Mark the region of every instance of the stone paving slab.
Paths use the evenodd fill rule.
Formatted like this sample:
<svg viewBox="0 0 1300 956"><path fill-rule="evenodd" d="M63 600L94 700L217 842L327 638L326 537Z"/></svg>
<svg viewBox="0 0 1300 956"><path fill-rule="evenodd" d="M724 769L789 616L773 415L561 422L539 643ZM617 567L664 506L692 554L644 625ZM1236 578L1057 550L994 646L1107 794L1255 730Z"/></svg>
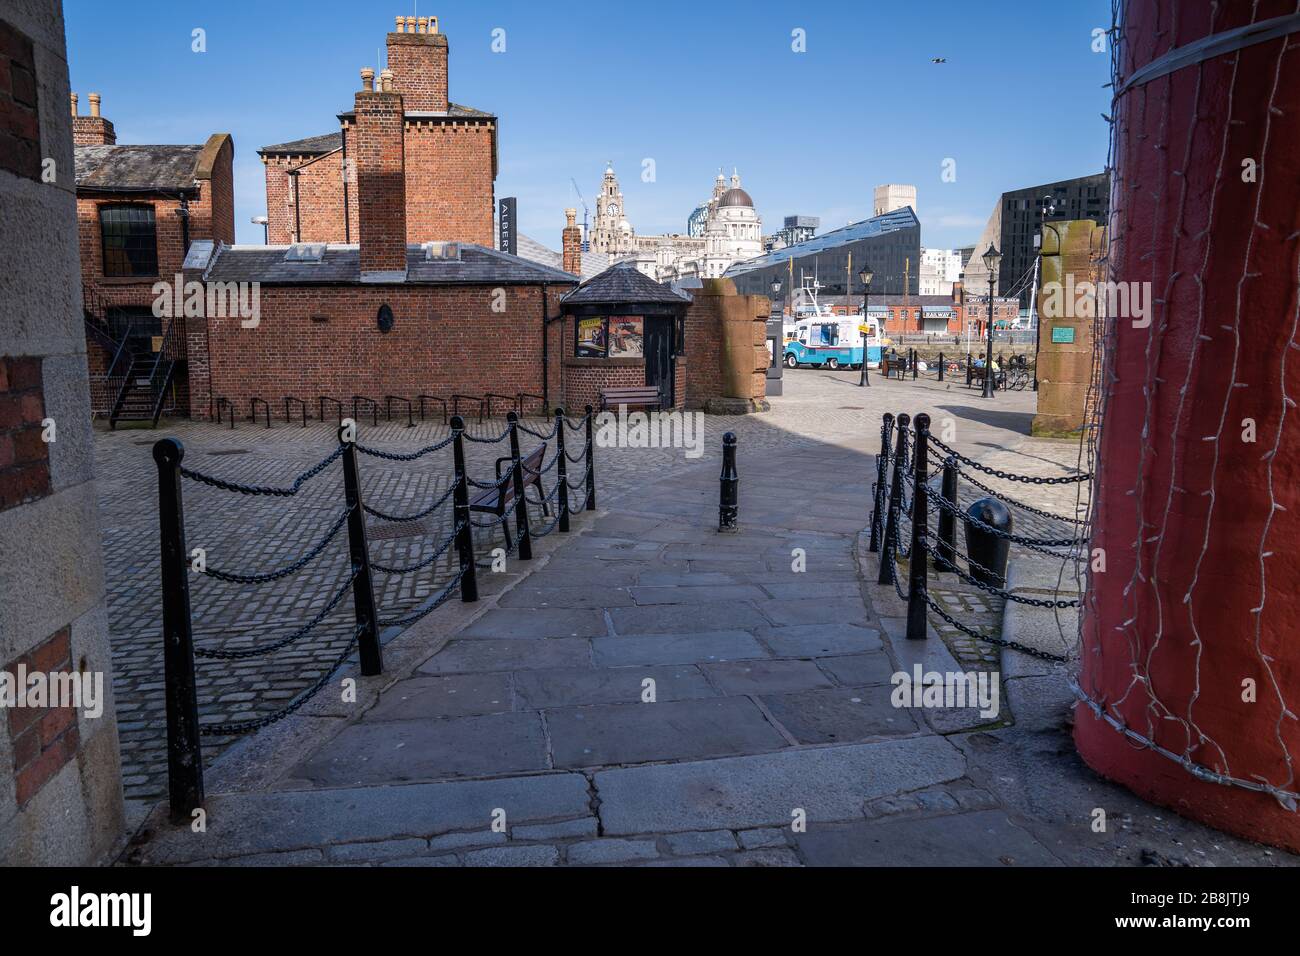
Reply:
<svg viewBox="0 0 1300 956"><path fill-rule="evenodd" d="M485 781L460 781L428 784L209 796L207 833L193 833L188 826L174 827L155 819L153 838L137 851L134 862L146 864L173 863L360 842L432 837L457 831L490 831L494 810L501 808L515 825L588 817L591 811L587 779L576 773L556 773Z"/></svg>
<svg viewBox="0 0 1300 956"><path fill-rule="evenodd" d="M371 785L466 776L481 776L549 769L546 741L541 721L532 713L508 713L463 718L365 722L351 725L298 766L291 775L319 786L344 786Z"/></svg>
<svg viewBox="0 0 1300 956"><path fill-rule="evenodd" d="M763 658L770 655L747 631L730 630L694 633L622 635L593 639L592 646L596 665L613 667L636 665L701 663L706 662Z"/></svg>
<svg viewBox="0 0 1300 956"><path fill-rule="evenodd" d="M547 639L455 640L419 668L419 672L427 674L464 673L540 668L551 668L588 664L591 660L591 642L583 637Z"/></svg>
<svg viewBox="0 0 1300 956"><path fill-rule="evenodd" d="M765 602L769 599L766 591L754 585L727 585L707 588L673 587L648 587L638 586L630 589L633 600L637 606L648 606L676 604L710 604L718 602L745 601Z"/></svg>
<svg viewBox="0 0 1300 956"><path fill-rule="evenodd" d="M772 651L775 656L807 658L861 653L881 650L880 632L874 628L863 627L847 624L829 624L795 625L780 627L764 627L756 629L755 633L762 643Z"/></svg>
<svg viewBox="0 0 1300 956"><path fill-rule="evenodd" d="M888 684L896 671L889 659L883 652L872 653L834 657L822 658L817 661L817 666L843 686L864 686L874 684Z"/></svg>
<svg viewBox="0 0 1300 956"><path fill-rule="evenodd" d="M951 744L939 737L920 737L894 741L811 749L648 767L621 768L597 772L594 779L601 801L603 832L613 835L790 825L795 808L804 809L810 822L844 820L861 816L863 801L892 792L916 789L962 776L966 762Z"/></svg>
<svg viewBox="0 0 1300 956"><path fill-rule="evenodd" d="M763 695L762 701L774 718L802 744L845 743L880 737L899 736L915 733L919 729L916 721L908 710L893 707L886 687L873 686L858 688L829 688L775 696Z"/></svg>
<svg viewBox="0 0 1300 956"><path fill-rule="evenodd" d="M670 666L640 666L613 668L566 668L547 670L521 671L514 675L514 691L521 709L542 709L571 705L586 705L612 703L636 703L642 700L645 679L654 680L655 698L660 702L692 698L714 697L717 693L697 667L690 665Z"/></svg>
<svg viewBox="0 0 1300 956"><path fill-rule="evenodd" d="M946 866L969 867L1011 866L1061 866L1062 862L1026 831L1012 823L1004 812L991 810L918 819L888 819L880 821L860 821L808 827L808 831L794 836L806 864L813 866Z"/></svg>
<svg viewBox="0 0 1300 956"><path fill-rule="evenodd" d="M603 613L599 610L568 608L496 608L488 611L459 633L461 638L515 639L538 638L567 638L596 636L608 633Z"/></svg>
<svg viewBox="0 0 1300 956"><path fill-rule="evenodd" d="M563 769L672 760L695 759L782 749L788 743L752 702L743 696L640 704L602 705L546 711L546 718L555 767Z"/></svg>
<svg viewBox="0 0 1300 956"><path fill-rule="evenodd" d="M535 577L530 577L525 585L517 587L503 595L498 603L501 608L568 608L599 609L607 607L632 606L634 602L630 589L625 586L607 585L593 585L577 587L551 586L535 583Z"/></svg>
<svg viewBox="0 0 1300 956"><path fill-rule="evenodd" d="M831 682L814 662L802 660L753 660L700 665L713 684L726 694L774 694L831 687Z"/></svg>
<svg viewBox="0 0 1300 956"><path fill-rule="evenodd" d="M379 703L363 717L367 721L406 720L427 718L471 716L506 712L512 709L511 683L508 675L503 673L486 673L435 677L418 677L398 682L384 692Z"/></svg>
<svg viewBox="0 0 1300 956"><path fill-rule="evenodd" d="M673 605L649 607L615 608L609 612L615 631L619 634L656 634L674 632L696 632L712 630L743 629L764 625L770 622L751 603L742 601L717 601L708 604L683 606Z"/></svg>

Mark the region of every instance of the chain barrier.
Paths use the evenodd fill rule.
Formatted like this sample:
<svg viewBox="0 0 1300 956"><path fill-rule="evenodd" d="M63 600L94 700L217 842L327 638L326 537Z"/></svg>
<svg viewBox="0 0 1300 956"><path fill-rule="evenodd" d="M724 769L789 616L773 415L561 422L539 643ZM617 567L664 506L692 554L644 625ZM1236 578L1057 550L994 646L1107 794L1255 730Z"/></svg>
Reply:
<svg viewBox="0 0 1300 956"><path fill-rule="evenodd" d="M1051 485L1089 482L1093 480L1093 474L1083 474L1071 476L1052 477L1028 476L1018 475L987 467L957 452L949 446L930 435L928 440L952 458L970 466L984 473L1003 480L1040 485Z"/></svg>
<svg viewBox="0 0 1300 956"><path fill-rule="evenodd" d="M251 496L295 497L303 486L322 472L331 464L343 456L344 450L341 446L336 451L296 478L292 485L286 488L246 485L221 479L182 467L178 470L183 477L225 491Z"/></svg>
<svg viewBox="0 0 1300 956"><path fill-rule="evenodd" d="M277 571L248 575L222 571L211 567L205 569L203 574L228 583L251 584L269 583L290 576L300 570L321 554L333 539L345 525L353 509L346 508L320 542L296 562Z"/></svg>
<svg viewBox="0 0 1300 956"><path fill-rule="evenodd" d="M972 476L959 470L959 472L968 483L1008 504L1028 513L1048 519L1075 525L1087 525L1086 519L1074 518L1069 518L1035 508L1008 496L1004 493L995 490L980 482Z"/></svg>
<svg viewBox="0 0 1300 956"><path fill-rule="evenodd" d="M379 628L406 627L419 622L459 593L463 602L477 601L476 570L494 562L475 560L473 530L505 528L517 518L521 534L512 540L507 529L505 554L532 555L521 543L569 528L570 509L560 492L587 488L579 511L595 507L591 406L577 422L557 412L548 431L522 425L512 413L509 427L497 436L471 436L459 416L452 417L449 437L411 452L397 452L344 441L341 427L339 448L284 486L246 484L183 468L184 449L177 440L165 438L153 447L159 472L169 783L173 819L186 819L203 801L201 737L231 737L262 729L293 714L327 685L348 659L359 652L361 675L371 676L383 673ZM346 526L351 574L310 619L289 634L265 644L235 649L201 647L195 644L189 593L189 563L181 503L183 478L227 492L251 496L292 497L335 462L341 462L346 506L321 537L296 561L270 572L247 572L208 568L202 573L225 584L256 585L285 580L324 554ZM308 639L351 594L356 621L346 647L327 669L288 704L258 718L202 723L199 719L195 660L240 661L266 657ZM401 515L364 503L358 466L359 456L395 463L413 463L450 446L456 451L451 486L416 513ZM409 526L454 504L454 518L429 555L405 565L379 563L371 559L365 517ZM374 573L399 578L434 568L456 545L460 564L431 597L411 612L381 616L375 600ZM491 445L511 439L511 468L493 481L475 480L467 472L463 443ZM512 502L490 521L473 519L469 488L510 495ZM555 516L543 528L529 534L527 512L529 505L547 510L555 501ZM577 457L565 450L562 429L586 431L586 439ZM541 446L520 459L517 438L520 430L541 440ZM540 453L544 461L550 440L556 440L550 463L534 468L526 460ZM562 466L567 462L586 465L576 484ZM546 494L542 477L558 468L556 480ZM538 488L534 499L520 483L524 481Z"/></svg>
<svg viewBox="0 0 1300 956"><path fill-rule="evenodd" d="M364 506L365 512L372 516L391 523L412 523L422 520L440 509L452 498L456 489L455 483L438 500L423 511L410 515L403 516L391 515L367 505Z"/></svg>

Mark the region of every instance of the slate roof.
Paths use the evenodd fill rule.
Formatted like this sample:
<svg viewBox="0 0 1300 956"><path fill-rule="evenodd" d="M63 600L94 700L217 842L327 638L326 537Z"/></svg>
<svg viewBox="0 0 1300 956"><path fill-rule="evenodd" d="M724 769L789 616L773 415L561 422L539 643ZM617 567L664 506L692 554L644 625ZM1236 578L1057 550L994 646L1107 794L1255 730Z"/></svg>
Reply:
<svg viewBox="0 0 1300 956"><path fill-rule="evenodd" d="M152 190L168 190L194 189L196 165L203 145L96 145L75 147L75 178L78 189L102 191L146 192Z"/></svg>
<svg viewBox="0 0 1300 956"><path fill-rule="evenodd" d="M627 261L616 264L563 297L562 301L565 305L632 303L667 303L672 304L689 303L692 299L668 286L647 277Z"/></svg>
<svg viewBox="0 0 1300 956"><path fill-rule="evenodd" d="M557 269L563 269L563 253L551 249L539 241L521 233L517 235L516 244L518 256ZM584 280L592 278L609 268L611 259L609 255L592 251L582 253L581 264L581 278Z"/></svg>
<svg viewBox="0 0 1300 956"><path fill-rule="evenodd" d="M495 114L454 103L449 103L448 111L406 111L404 115L411 119L465 118L496 119ZM338 114L340 118L355 116L355 109L348 109Z"/></svg>
<svg viewBox="0 0 1300 956"><path fill-rule="evenodd" d="M360 284L360 254L358 245L330 244L319 262L286 261L287 246L224 246L218 249L204 276L209 281L259 282L266 285L299 284ZM460 259L426 259L424 246L407 245L407 284L447 285L492 283L506 285L577 282L577 277L556 269L480 246L462 243Z"/></svg>
<svg viewBox="0 0 1300 956"><path fill-rule="evenodd" d="M263 147L258 151L260 155L322 155L341 148L342 144L342 135L340 131Z"/></svg>

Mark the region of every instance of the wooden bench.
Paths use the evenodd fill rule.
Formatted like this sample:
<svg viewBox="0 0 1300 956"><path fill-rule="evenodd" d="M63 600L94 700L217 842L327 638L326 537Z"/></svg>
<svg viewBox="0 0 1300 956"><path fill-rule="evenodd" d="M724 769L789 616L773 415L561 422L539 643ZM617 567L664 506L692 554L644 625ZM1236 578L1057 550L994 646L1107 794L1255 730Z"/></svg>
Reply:
<svg viewBox="0 0 1300 956"><path fill-rule="evenodd" d="M605 411L612 407L625 406L634 406L648 409L652 407L657 410L662 410L662 396L660 390L657 386L643 386L639 387L615 388L602 389L601 394L601 410Z"/></svg>
<svg viewBox="0 0 1300 956"><path fill-rule="evenodd" d="M494 514L501 523L505 537L507 550L514 547L506 514L514 500L515 494L513 478L493 488L483 490L470 501L469 508L471 512ZM522 484L525 489L530 485L535 486L541 499L544 517L550 515L549 507L545 499L541 478L546 446L541 445L520 461L523 473ZM500 482L503 474L502 465L508 463L513 464L513 459L507 456L496 460L495 466L497 481Z"/></svg>

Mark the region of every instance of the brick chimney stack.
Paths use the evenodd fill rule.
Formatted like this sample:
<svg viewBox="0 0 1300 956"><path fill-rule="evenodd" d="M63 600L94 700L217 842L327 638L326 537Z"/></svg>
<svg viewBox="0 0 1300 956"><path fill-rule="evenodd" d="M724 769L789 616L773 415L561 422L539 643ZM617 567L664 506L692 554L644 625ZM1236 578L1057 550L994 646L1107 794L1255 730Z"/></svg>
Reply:
<svg viewBox="0 0 1300 956"><path fill-rule="evenodd" d="M406 109L415 112L445 112L449 109L448 88L448 42L446 36L438 32L437 17L396 17L396 31L387 35L387 62L394 75L394 89L403 95Z"/></svg>
<svg viewBox="0 0 1300 956"><path fill-rule="evenodd" d="M99 93L92 92L88 96L91 114L87 116L78 115L78 98L76 93L71 93L71 106L74 146L116 145L115 129L112 123L100 115L101 98Z"/></svg>
<svg viewBox="0 0 1300 956"><path fill-rule="evenodd" d="M576 209L570 208L565 210L566 225L562 233L562 267L563 271L580 276L582 255L581 244L581 229L576 224Z"/></svg>
<svg viewBox="0 0 1300 956"><path fill-rule="evenodd" d="M361 282L402 282L406 275L406 217L404 151L404 111L402 94L393 90L392 74L386 69L380 73L380 89L372 89L374 71L362 70L364 89L355 94L355 132L349 143L356 172Z"/></svg>

